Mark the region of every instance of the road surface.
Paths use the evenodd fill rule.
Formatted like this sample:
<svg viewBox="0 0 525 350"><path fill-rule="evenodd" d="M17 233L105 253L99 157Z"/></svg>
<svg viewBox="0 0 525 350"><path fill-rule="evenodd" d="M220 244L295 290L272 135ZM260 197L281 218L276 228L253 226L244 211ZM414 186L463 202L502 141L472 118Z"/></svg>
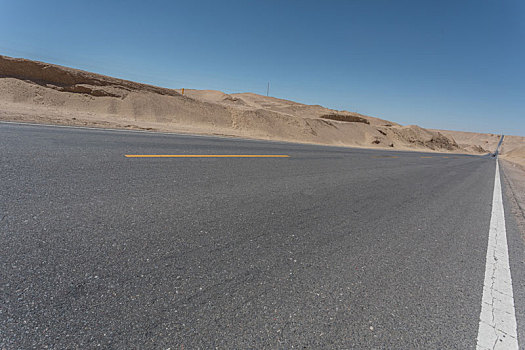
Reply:
<svg viewBox="0 0 525 350"><path fill-rule="evenodd" d="M171 349L296 348L305 349L380 348L476 348L478 336L497 160L493 157L354 149L222 138L25 125L0 123L0 271L1 295L0 332L2 349L57 348ZM505 212L518 335L524 345L524 245L510 213ZM289 155L285 158L128 158L127 154L213 155Z"/></svg>
<svg viewBox="0 0 525 350"><path fill-rule="evenodd" d="M497 156L499 153L501 145L504 139L504 135L501 135L500 139L497 145L495 152L494 151L493 156Z"/></svg>

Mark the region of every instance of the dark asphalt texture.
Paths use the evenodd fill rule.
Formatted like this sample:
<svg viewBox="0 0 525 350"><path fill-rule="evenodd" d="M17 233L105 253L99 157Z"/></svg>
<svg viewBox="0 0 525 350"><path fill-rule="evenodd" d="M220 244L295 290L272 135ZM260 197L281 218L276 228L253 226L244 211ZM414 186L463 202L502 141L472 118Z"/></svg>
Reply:
<svg viewBox="0 0 525 350"><path fill-rule="evenodd" d="M343 148L222 138L8 124L0 123L0 321L1 349L88 349L98 347L108 349L249 349L381 349L472 349L476 346L496 161L490 156L447 155ZM288 154L291 158L148 158L125 158L124 154ZM522 262L512 261L513 257L523 258L523 242L513 230L511 265L523 277ZM522 310L524 293L517 293L516 305Z"/></svg>

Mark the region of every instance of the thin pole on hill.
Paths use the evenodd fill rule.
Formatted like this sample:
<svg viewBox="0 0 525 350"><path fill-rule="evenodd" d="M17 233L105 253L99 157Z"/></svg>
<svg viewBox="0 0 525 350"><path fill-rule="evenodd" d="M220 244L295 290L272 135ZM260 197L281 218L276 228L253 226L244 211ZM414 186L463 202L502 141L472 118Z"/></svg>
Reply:
<svg viewBox="0 0 525 350"><path fill-rule="evenodd" d="M270 82L268 82L267 87L267 96L269 96L269 92Z"/></svg>

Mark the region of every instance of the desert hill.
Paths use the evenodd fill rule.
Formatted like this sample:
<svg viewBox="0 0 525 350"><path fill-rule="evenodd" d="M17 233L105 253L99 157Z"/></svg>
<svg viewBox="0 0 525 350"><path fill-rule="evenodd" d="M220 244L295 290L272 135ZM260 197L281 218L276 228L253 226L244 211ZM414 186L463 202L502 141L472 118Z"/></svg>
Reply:
<svg viewBox="0 0 525 350"><path fill-rule="evenodd" d="M218 91L185 89L184 96L180 90L163 88L124 80L51 64L23 59L0 56L0 120L141 129L225 135L250 138L357 147L483 154L494 150L498 135L468 137L460 133L426 129L416 126L403 126L393 122L352 112L335 110L316 105L311 105L249 93L228 94Z"/></svg>

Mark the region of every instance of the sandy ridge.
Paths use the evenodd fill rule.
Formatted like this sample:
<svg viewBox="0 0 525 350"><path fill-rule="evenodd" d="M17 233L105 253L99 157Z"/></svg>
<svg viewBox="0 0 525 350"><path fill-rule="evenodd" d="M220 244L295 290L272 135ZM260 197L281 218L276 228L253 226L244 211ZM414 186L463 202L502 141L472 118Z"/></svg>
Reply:
<svg viewBox="0 0 525 350"><path fill-rule="evenodd" d="M493 150L498 135L472 134L426 129L416 126L404 126L382 119L351 112L334 110L318 105L308 105L292 101L249 93L228 94L218 91L185 89L184 95L178 90L153 86L46 63L4 56L0 56L0 119L5 120L74 125L126 128L222 135L317 144L375 148L482 154ZM510 151L513 145L505 147Z"/></svg>

